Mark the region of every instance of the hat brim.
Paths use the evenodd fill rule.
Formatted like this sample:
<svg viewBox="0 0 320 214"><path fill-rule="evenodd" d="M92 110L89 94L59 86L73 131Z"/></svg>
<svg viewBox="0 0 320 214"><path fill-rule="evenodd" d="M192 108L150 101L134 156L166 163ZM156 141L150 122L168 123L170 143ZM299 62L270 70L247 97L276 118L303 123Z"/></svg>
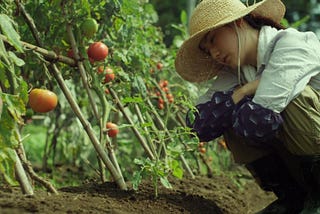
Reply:
<svg viewBox="0 0 320 214"><path fill-rule="evenodd" d="M175 61L175 67L178 74L184 79L190 82L202 82L210 79L217 75L217 73L222 69L226 67L224 65L218 64L207 54L200 50L199 45L202 38L210 31L217 28L236 20L252 12L262 6L267 0L264 0L248 7L243 10L239 11L232 16L227 17L221 20L217 23L202 30L196 33L183 42L177 53Z"/></svg>

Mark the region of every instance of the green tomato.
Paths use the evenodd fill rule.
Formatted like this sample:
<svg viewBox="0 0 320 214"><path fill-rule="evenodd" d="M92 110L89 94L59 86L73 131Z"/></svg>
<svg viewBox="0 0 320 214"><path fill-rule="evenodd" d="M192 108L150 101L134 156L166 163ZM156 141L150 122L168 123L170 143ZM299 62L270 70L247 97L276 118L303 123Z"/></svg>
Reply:
<svg viewBox="0 0 320 214"><path fill-rule="evenodd" d="M92 18L89 18L85 20L81 25L81 30L84 36L86 36L88 38L92 38L94 36L98 29L98 24L96 20Z"/></svg>

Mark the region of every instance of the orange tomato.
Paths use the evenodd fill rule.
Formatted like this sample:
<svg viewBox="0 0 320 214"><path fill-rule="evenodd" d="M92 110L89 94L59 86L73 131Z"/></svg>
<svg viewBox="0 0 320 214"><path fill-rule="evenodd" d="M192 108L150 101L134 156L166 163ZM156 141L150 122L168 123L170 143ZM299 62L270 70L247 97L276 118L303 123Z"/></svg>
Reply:
<svg viewBox="0 0 320 214"><path fill-rule="evenodd" d="M206 152L206 148L205 147L201 147L200 149L199 147L199 152L203 154L207 153Z"/></svg>
<svg viewBox="0 0 320 214"><path fill-rule="evenodd" d="M57 95L53 92L49 90L36 88L32 90L29 95L29 104L30 106L35 112L44 113L48 112L52 110L57 106L58 100Z"/></svg>

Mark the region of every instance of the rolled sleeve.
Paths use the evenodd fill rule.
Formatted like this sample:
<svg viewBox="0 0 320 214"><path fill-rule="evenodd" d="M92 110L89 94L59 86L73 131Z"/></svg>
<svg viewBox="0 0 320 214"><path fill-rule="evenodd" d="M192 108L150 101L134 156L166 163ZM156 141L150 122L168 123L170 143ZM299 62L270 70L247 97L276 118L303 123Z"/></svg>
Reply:
<svg viewBox="0 0 320 214"><path fill-rule="evenodd" d="M221 92L215 92L213 95L211 100L207 102L202 104L198 104L196 107L196 111L189 110L186 120L188 127L192 128L192 131L195 132L201 141L210 141L222 135L226 128L230 128L232 123L231 120L232 112L234 108L234 103L231 96L233 92L231 91L225 91Z"/></svg>
<svg viewBox="0 0 320 214"><path fill-rule="evenodd" d="M264 68L261 75L260 83L253 98L253 102L271 110L277 113L282 112L287 105L296 97L298 96L308 83L312 77L318 74L320 70L319 65L320 64L319 59L318 52L315 48L320 48L319 43L316 37L313 33L303 33L293 30L288 30L281 33L284 35L282 35L268 53L266 53L266 58L264 64Z"/></svg>
<svg viewBox="0 0 320 214"><path fill-rule="evenodd" d="M268 142L270 140L274 138L280 127L283 122L281 115L271 110L267 109L256 103L252 102L250 97L245 97L236 105L232 115L232 119L233 127L236 133L240 135L248 138L252 140L256 143L264 142Z"/></svg>

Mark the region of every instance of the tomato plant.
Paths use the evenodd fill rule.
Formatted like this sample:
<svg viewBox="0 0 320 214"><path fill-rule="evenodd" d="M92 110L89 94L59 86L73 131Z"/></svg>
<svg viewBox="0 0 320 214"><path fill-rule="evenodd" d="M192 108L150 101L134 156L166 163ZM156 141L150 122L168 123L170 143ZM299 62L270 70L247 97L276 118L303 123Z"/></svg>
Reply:
<svg viewBox="0 0 320 214"><path fill-rule="evenodd" d="M88 56L95 61L103 61L108 55L108 48L104 43L100 42L95 42L91 44L90 45L87 51Z"/></svg>
<svg viewBox="0 0 320 214"><path fill-rule="evenodd" d="M197 147L186 151L197 139L189 139L190 131L178 118L185 114L187 107L191 107L191 97L188 88L198 97L198 91L193 85L186 85L174 71L174 57L180 37L172 47L167 47L163 41L163 33L157 25L157 15L152 4L147 1L117 0L96 1L39 1L4 1L10 3L12 10L0 6L0 32L11 39L5 42L0 36L0 85L4 93L12 93L8 96L1 94L3 100L10 100L11 106L4 106L5 110L1 117L2 121L13 117L9 126L2 130L4 126L0 126L0 148L16 148L18 140L9 146L5 144L14 136L18 136L13 130L16 122L23 131L20 136L32 135L24 141L27 146L35 135L26 127L31 127L42 132L43 150L37 151L27 148L25 153L37 155L42 165L54 168L57 161L67 164L71 163L77 166L88 160L98 169L98 163L94 157L99 156L111 173L102 177L116 181L120 188L125 188L123 178L132 179L132 173L145 166L153 170L144 170L140 175L158 172L153 176L155 180L159 179L167 184L166 177L170 174L182 178L182 166L198 152ZM61 92L66 99L59 100L59 106L52 114L34 115L35 119L25 124L19 116L24 114L24 108L28 104L28 85L35 85ZM136 166L131 162L136 154L145 154L150 162ZM15 3L24 5L30 19L25 19L23 12L14 14L18 9ZM64 53L71 58L75 58L71 50L75 50L80 57L77 63L60 55ZM7 163L4 168L0 160L0 173L7 175ZM37 108L44 107L47 102L33 105L30 97L30 104ZM111 163L107 163L108 150L113 155ZM121 180L115 172L123 170L124 175ZM114 138L106 144L107 148L98 145L104 145L108 136ZM15 26L2 32L2 25L6 27L11 25ZM121 124L122 134L118 136L119 130L116 124ZM26 52L20 42L29 45ZM9 13L9 20L4 19L3 13ZM185 29L181 26L174 26L182 31ZM88 140L95 146L91 148L88 144ZM164 64L167 72L156 72L164 69ZM12 78L7 78L7 74L12 74ZM192 177L193 171L187 170ZM83 20L85 16L93 18ZM13 133L10 136L1 133ZM13 36L14 28L18 31ZM5 143L1 141L5 135ZM103 169L99 170L103 176ZM120 162L121 168L116 165ZM118 170L113 170L112 165Z"/></svg>
<svg viewBox="0 0 320 214"><path fill-rule="evenodd" d="M57 106L58 100L57 95L53 92L49 90L36 88L34 90L33 88L29 95L29 104L30 106L35 112L44 113L51 111Z"/></svg>

